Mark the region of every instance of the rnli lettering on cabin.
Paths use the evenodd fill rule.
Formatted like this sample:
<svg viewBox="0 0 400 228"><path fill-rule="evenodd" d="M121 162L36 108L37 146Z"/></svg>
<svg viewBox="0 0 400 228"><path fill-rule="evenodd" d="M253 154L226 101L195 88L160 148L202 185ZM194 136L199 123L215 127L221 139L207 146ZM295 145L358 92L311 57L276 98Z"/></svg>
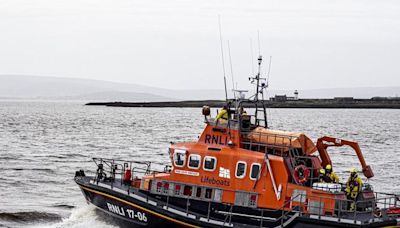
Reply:
<svg viewBox="0 0 400 228"><path fill-rule="evenodd" d="M202 183L206 183L214 185L217 185L230 186L230 182L227 180L220 180L214 179L212 176L211 178L206 176L202 176L204 177L201 177L201 181Z"/></svg>
<svg viewBox="0 0 400 228"><path fill-rule="evenodd" d="M229 144L228 143L228 136L226 135L212 135L206 134L205 137L205 143L208 144L225 145Z"/></svg>

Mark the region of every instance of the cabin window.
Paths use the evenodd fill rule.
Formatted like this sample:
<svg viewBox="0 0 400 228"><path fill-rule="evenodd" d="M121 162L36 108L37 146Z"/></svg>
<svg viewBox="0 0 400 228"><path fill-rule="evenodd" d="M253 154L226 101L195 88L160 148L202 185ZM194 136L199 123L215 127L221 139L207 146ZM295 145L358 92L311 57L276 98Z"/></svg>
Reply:
<svg viewBox="0 0 400 228"><path fill-rule="evenodd" d="M214 194L214 201L219 202L221 202L222 196L222 190L220 189L215 189Z"/></svg>
<svg viewBox="0 0 400 228"><path fill-rule="evenodd" d="M207 199L211 199L212 195L212 190L214 190L210 188L206 188L205 191L205 198Z"/></svg>
<svg viewBox="0 0 400 228"><path fill-rule="evenodd" d="M175 166L179 167L183 167L185 164L186 155L186 151L182 150L175 150L174 157L173 156L174 160Z"/></svg>
<svg viewBox="0 0 400 228"><path fill-rule="evenodd" d="M216 167L216 165L217 159L214 157L206 156L204 159L204 170L209 171L214 171Z"/></svg>
<svg viewBox="0 0 400 228"><path fill-rule="evenodd" d="M196 192L196 197L200 198L201 197L202 189L201 187L197 187Z"/></svg>
<svg viewBox="0 0 400 228"><path fill-rule="evenodd" d="M246 171L247 163L243 161L239 161L238 163L237 161L236 170L236 178L244 178L246 175Z"/></svg>
<svg viewBox="0 0 400 228"><path fill-rule="evenodd" d="M169 194L169 186L170 186L168 182L165 182L164 184L163 193L165 194Z"/></svg>
<svg viewBox="0 0 400 228"><path fill-rule="evenodd" d="M251 207L256 207L257 205L257 195L253 194L255 195L250 195L249 197L249 201L248 205Z"/></svg>
<svg viewBox="0 0 400 228"><path fill-rule="evenodd" d="M177 184L175 186L174 194L177 195L181 195L181 185Z"/></svg>
<svg viewBox="0 0 400 228"><path fill-rule="evenodd" d="M189 157L188 166L189 168L194 169L199 169L200 166L201 156L196 154L191 154Z"/></svg>
<svg viewBox="0 0 400 228"><path fill-rule="evenodd" d="M156 187L156 191L157 193L161 193L161 191L163 183L161 182L157 182Z"/></svg>
<svg viewBox="0 0 400 228"><path fill-rule="evenodd" d="M192 186L187 186L187 184L184 188L184 190L183 194L186 196L192 196L192 188L193 190Z"/></svg>
<svg viewBox="0 0 400 228"><path fill-rule="evenodd" d="M250 179L255 180L258 178L261 166L259 163L253 163L251 167L251 172Z"/></svg>

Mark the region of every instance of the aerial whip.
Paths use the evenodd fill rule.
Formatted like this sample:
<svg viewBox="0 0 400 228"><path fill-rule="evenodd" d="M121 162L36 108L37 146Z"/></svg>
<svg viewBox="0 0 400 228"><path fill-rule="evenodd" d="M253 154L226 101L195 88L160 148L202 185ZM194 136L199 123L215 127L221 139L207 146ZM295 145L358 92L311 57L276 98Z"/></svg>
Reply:
<svg viewBox="0 0 400 228"><path fill-rule="evenodd" d="M220 15L218 15L219 28L220 40L221 55L222 61L223 72L224 80L225 94L226 102L228 102L227 88L226 81L226 75L225 70L224 57L223 46L222 39L221 22Z"/></svg>
<svg viewBox="0 0 400 228"><path fill-rule="evenodd" d="M230 66L231 73L232 85L232 90L235 91L236 87L235 89L234 77L233 70L231 55L229 40L227 42L228 47L228 51ZM234 97L236 100L236 96L235 92L234 93Z"/></svg>

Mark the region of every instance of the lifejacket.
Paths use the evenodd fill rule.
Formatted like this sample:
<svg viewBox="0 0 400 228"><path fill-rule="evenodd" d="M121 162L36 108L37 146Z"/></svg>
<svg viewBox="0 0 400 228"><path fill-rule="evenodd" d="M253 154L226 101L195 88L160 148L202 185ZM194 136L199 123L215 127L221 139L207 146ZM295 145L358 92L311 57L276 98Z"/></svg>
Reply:
<svg viewBox="0 0 400 228"><path fill-rule="evenodd" d="M222 118L220 119L228 120L228 111L224 109L222 109L218 114L217 119Z"/></svg>
<svg viewBox="0 0 400 228"><path fill-rule="evenodd" d="M345 190L347 195L354 199L356 198L358 194L361 190L362 185L362 181L360 177L356 176L354 177L349 177L349 178L346 184L346 188Z"/></svg>
<svg viewBox="0 0 400 228"><path fill-rule="evenodd" d="M320 174L319 178L320 182L328 183L332 183L332 179L326 174Z"/></svg>
<svg viewBox="0 0 400 228"><path fill-rule="evenodd" d="M330 179L331 180L330 183L339 183L339 178L335 172L331 171L331 172L326 174Z"/></svg>

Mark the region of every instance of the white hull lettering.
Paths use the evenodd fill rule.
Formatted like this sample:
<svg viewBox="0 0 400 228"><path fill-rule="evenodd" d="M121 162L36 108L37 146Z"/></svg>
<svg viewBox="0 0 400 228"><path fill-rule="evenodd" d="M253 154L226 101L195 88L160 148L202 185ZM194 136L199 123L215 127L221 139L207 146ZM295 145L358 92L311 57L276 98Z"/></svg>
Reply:
<svg viewBox="0 0 400 228"><path fill-rule="evenodd" d="M122 207L109 203L107 203L108 210L113 213L119 215L130 218L131 219L138 220L142 222L147 222L147 217L145 213L143 212L136 211L131 209L126 209Z"/></svg>
<svg viewBox="0 0 400 228"><path fill-rule="evenodd" d="M175 170L175 173L185 175L195 176L199 176L199 172L188 171L184 170Z"/></svg>
<svg viewBox="0 0 400 228"><path fill-rule="evenodd" d="M122 216L126 216L125 215L124 209L118 206L108 203L107 202L107 206L109 210L109 211Z"/></svg>

